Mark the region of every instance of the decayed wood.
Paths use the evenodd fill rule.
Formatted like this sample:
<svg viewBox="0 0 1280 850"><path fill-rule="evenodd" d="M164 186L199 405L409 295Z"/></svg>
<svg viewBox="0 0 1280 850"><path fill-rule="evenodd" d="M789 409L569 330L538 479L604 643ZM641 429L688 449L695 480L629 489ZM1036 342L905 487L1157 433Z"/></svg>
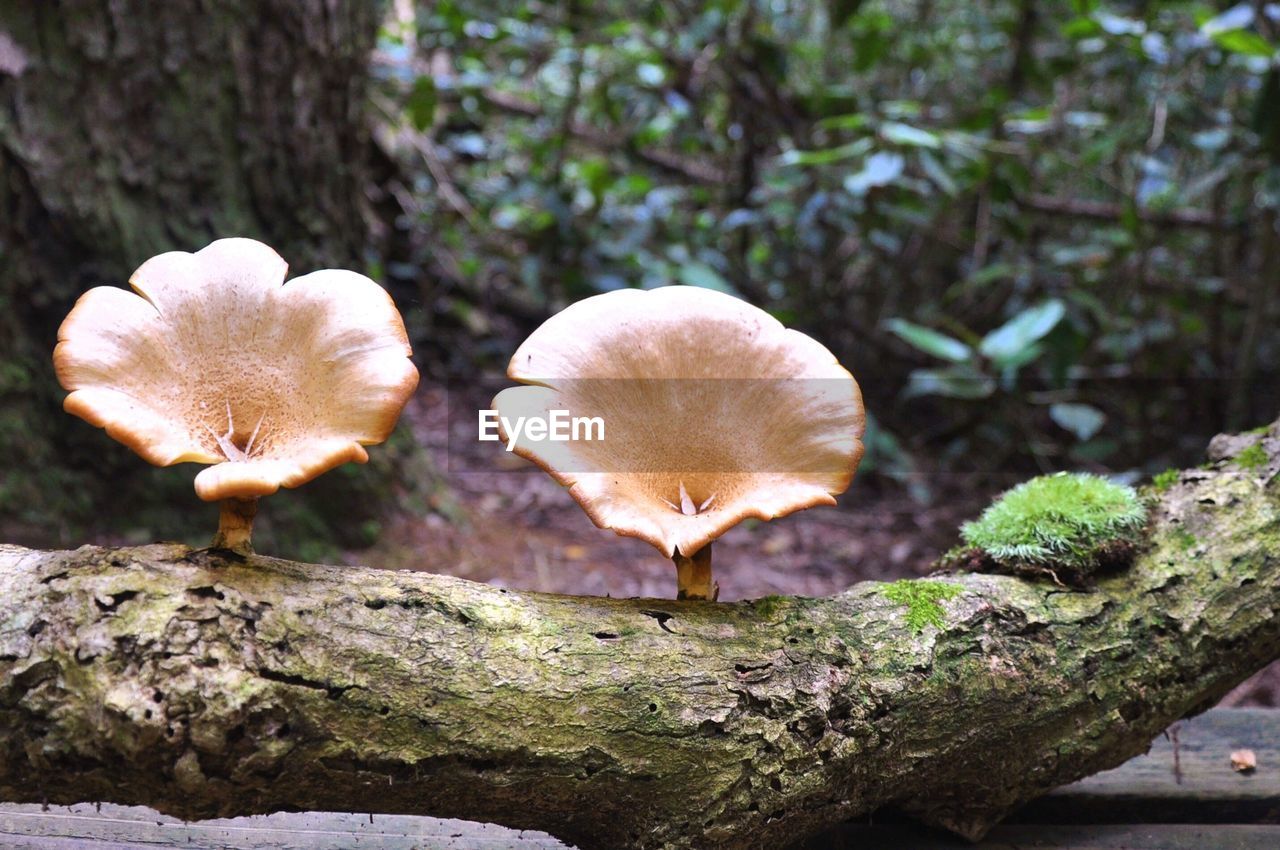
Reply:
<svg viewBox="0 0 1280 850"><path fill-rule="evenodd" d="M1225 457L1210 469L1187 471L1155 503L1151 547L1132 565L1084 592L992 574L954 576L963 593L944 603L944 626L914 633L878 583L864 583L824 600L776 597L734 604L565 597L515 592L435 575L299 564L255 556L242 561L172 545L50 553L0 547L0 800L63 803L91 800L147 805L188 819L296 809L432 814L543 830L583 847L780 847L847 818L889 806L971 837L980 836L1013 808L1060 784L1117 764L1139 752L1173 720L1204 708L1280 651L1280 427L1260 439L1265 457Z"/></svg>
<svg viewBox="0 0 1280 850"><path fill-rule="evenodd" d="M1220 708L1175 724L1175 733L1158 736L1150 752L1111 770L1061 788L1015 814L1020 826L997 826L975 850L1046 846L1109 850L1188 847L1253 847L1271 850L1280 844L1280 710ZM43 841L60 850L131 846L188 848L194 846L215 850L252 847L258 850L340 850L357 845L368 850L417 850L425 845L437 850L566 850L567 845L543 834L469 822L421 817L309 812L210 820L186 823L142 807L123 807L110 804L48 807L32 804L0 804L0 846L42 846ZM815 836L808 845L823 850L891 848L955 848L957 844L925 829L899 824L849 823ZM1248 776L1231 770L1227 754L1239 747L1249 747L1257 753L1258 769ZM1163 824L1152 828L1135 824Z"/></svg>

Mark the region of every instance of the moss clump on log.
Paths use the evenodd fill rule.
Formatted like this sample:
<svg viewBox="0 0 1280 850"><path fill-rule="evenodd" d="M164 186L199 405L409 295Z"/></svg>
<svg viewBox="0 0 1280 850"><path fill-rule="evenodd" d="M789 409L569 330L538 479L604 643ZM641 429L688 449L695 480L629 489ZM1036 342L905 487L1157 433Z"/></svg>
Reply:
<svg viewBox="0 0 1280 850"><path fill-rule="evenodd" d="M984 512L978 520L964 524L960 533L966 545L944 556L943 565L983 572L1000 572L1031 577L1048 576L1061 583L1082 585L1102 568L1127 563L1138 547L1148 512L1140 496L1132 488L1116 484L1096 475L1081 473L1059 473L1032 479L1006 492Z"/></svg>
<svg viewBox="0 0 1280 850"><path fill-rule="evenodd" d="M1255 470L1264 466L1268 459L1263 447L1259 442L1254 444L1241 451L1235 458L1236 465L1245 470Z"/></svg>
<svg viewBox="0 0 1280 850"><path fill-rule="evenodd" d="M1163 493L1172 486L1177 483L1180 472L1176 469L1171 468L1157 474L1152 478L1152 487L1156 493Z"/></svg>

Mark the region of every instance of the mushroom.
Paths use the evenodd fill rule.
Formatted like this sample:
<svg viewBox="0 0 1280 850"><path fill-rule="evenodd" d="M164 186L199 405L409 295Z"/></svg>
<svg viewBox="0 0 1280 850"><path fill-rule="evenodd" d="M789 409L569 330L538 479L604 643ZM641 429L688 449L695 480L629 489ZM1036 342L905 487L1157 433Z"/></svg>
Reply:
<svg viewBox="0 0 1280 850"><path fill-rule="evenodd" d="M559 412L604 421L604 439L516 441L512 450L542 467L564 486L597 526L647 541L676 563L678 599L715 599L719 593L711 571L712 542L745 518L771 519L817 505L830 505L849 485L863 453L864 410L858 385L829 350L808 336L786 328L767 313L730 295L689 286L669 286L650 290L619 290L582 300L546 321L518 348L510 362L507 376L526 385L502 390L493 401L505 441L508 423Z"/></svg>
<svg viewBox="0 0 1280 850"><path fill-rule="evenodd" d="M105 285L84 293L60 327L53 361L60 383L69 392L63 408L100 428L157 467L186 462L212 464L195 477L195 489L201 500L221 502L220 525L213 546L248 552L258 497L302 484L344 462L367 462L365 447L387 439L418 380L403 322L388 294L374 281L352 271L325 269L284 282L287 264L272 248L249 238L218 239L197 253L171 252L152 257L129 278L135 292Z"/></svg>

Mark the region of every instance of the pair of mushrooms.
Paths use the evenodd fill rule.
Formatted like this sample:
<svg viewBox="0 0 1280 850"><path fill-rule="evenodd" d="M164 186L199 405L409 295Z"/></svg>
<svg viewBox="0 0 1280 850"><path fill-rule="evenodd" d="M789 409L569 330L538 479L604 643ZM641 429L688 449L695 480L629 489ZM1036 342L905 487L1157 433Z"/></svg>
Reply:
<svg viewBox="0 0 1280 850"><path fill-rule="evenodd" d="M711 542L746 517L769 519L833 500L848 487L862 454L863 410L858 384L825 347L740 300L709 290L673 285L649 291L622 290L582 300L545 322L515 351L507 375L524 385L500 392L493 404L504 419L556 410L589 411L607 421L606 439L524 444L515 449L563 483L597 526L646 540L675 561L679 598L715 599L718 589L711 577ZM147 260L129 280L136 292L101 286L83 295L61 327L54 360L60 383L70 392L63 406L159 466L188 462L209 464L194 480L199 498L221 503L220 527L212 545L247 552L258 499L283 487L296 487L345 461L366 462L365 446L385 441L418 382L403 321L385 290L365 276L342 270L321 270L284 283L287 265L270 247L250 239L219 239L198 253L170 252Z"/></svg>

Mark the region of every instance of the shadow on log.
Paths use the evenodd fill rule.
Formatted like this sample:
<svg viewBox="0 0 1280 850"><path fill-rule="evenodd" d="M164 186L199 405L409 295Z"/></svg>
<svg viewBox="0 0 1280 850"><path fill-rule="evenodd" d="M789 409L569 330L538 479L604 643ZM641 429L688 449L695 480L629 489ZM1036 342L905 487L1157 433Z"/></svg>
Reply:
<svg viewBox="0 0 1280 850"><path fill-rule="evenodd" d="M943 605L943 626L912 630L903 607L870 582L822 600L778 597L732 604L566 597L517 592L430 574L309 565L258 557L242 560L172 545L50 553L0 546L0 799L16 802L143 804L190 819L298 809L437 815L542 829L584 848L781 847L843 820L889 806L974 839L1014 808L1056 786L1125 761L1175 719L1199 711L1280 653L1280 421L1267 432L1236 443L1208 469L1187 471L1154 500L1151 544L1132 565L1083 592L1005 576L962 574L941 579L962 590Z"/></svg>

